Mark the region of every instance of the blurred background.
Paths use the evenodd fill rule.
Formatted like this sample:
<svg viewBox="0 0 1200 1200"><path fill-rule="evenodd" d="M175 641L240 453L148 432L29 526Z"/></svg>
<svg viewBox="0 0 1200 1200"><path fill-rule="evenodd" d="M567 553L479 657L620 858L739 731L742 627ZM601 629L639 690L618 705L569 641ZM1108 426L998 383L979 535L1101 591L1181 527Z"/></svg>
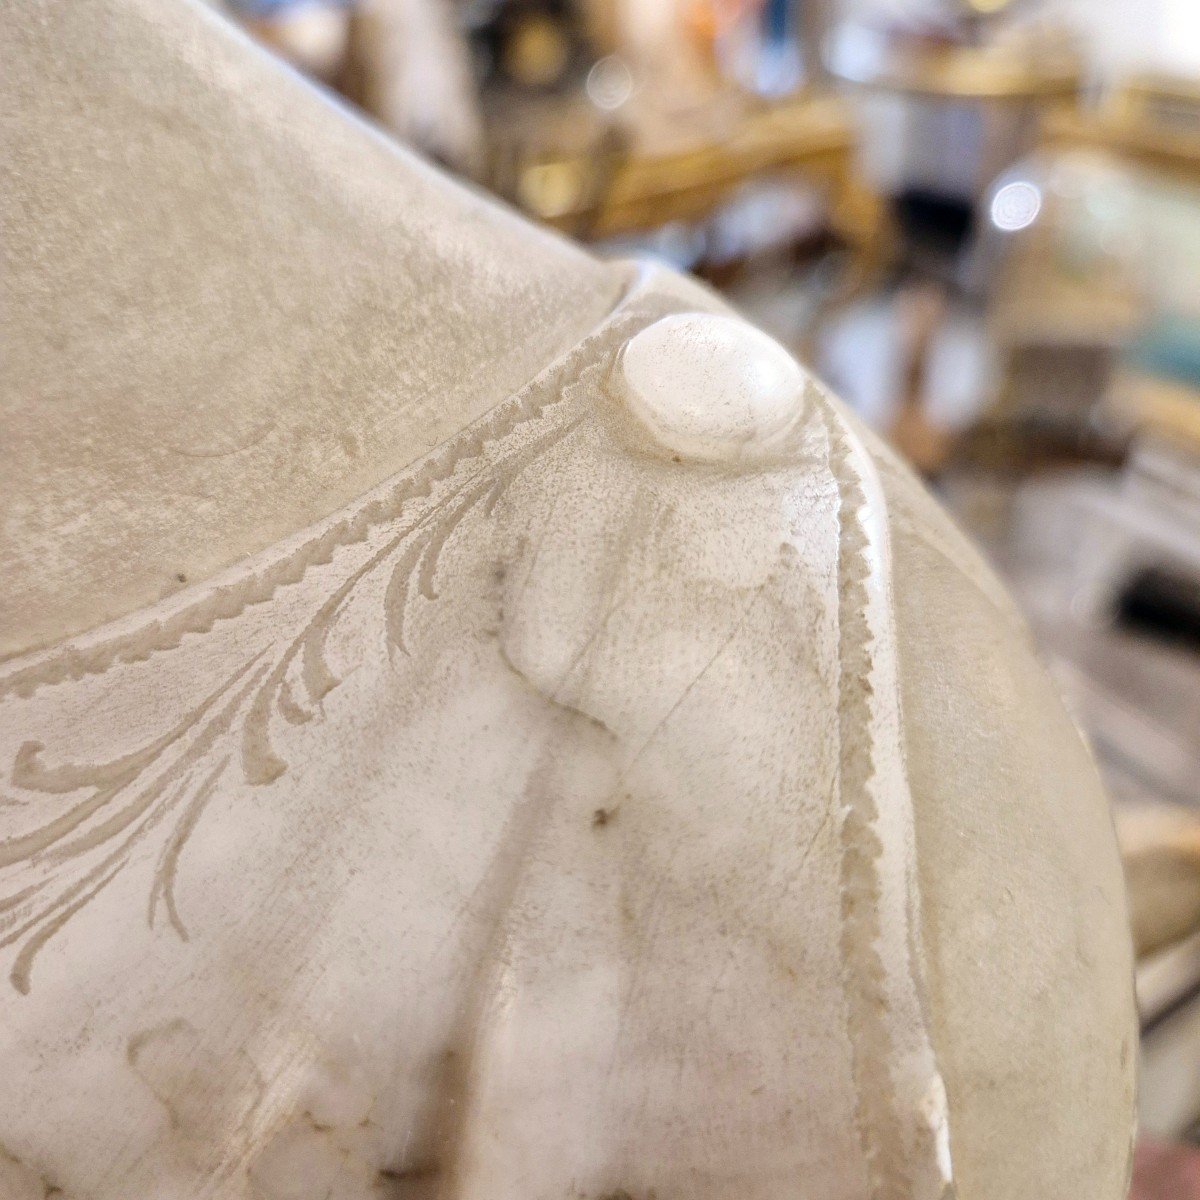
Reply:
<svg viewBox="0 0 1200 1200"><path fill-rule="evenodd" d="M652 255L698 275L804 359L913 464L981 545L1017 597L1107 777L1130 887L1143 1031L1141 1130L1134 1194L1140 1200L1200 1198L1200 997L1200 2L1193 0L304 0L213 0L259 39L429 158L606 256Z"/></svg>

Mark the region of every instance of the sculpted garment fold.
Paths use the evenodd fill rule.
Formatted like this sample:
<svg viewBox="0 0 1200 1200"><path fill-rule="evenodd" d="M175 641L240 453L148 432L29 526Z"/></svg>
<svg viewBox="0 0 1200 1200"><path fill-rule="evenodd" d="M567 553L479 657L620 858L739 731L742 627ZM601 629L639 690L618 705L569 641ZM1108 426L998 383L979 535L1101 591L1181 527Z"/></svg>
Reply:
<svg viewBox="0 0 1200 1200"><path fill-rule="evenodd" d="M1128 1177L1135 1039L1129 939L1113 831L1093 767L997 582L909 473L779 346L672 272L602 262L467 191L380 138L186 0L13 0L0 80L8 178L0 196L5 254L0 541L0 1200L1121 1200Z"/></svg>
<svg viewBox="0 0 1200 1200"><path fill-rule="evenodd" d="M937 743L1013 742L988 716L1009 664L988 665L992 642L1027 660L1023 631L995 583L910 478L857 431L836 401L804 376L787 427L761 443L740 427L733 457L688 454L631 409L620 350L674 311L736 326L699 289L651 273L579 347L437 451L328 520L175 598L0 669L0 761L5 763L2 942L6 968L0 1113L9 1170L79 1197L487 1196L916 1197L948 1195L963 1155L961 1196L1020 1196L1081 1171L1116 1197L1128 1147L1088 1139L1127 1120L1129 1060L1073 1053L1060 1020L1076 1020L1083 1039L1131 1037L1119 878L1099 797L1073 730L1040 753L1073 779L1078 863L1051 840L950 889L920 858L961 804L990 811L966 853L1001 859L1026 825L1017 760L959 799L943 803L948 774L988 770L986 752L926 777ZM1015 1071L1014 1123L1028 1106L1050 1123L1067 1099L1029 1046L1040 1035L1090 1100L1049 1142L995 1145L974 1122L1000 1110ZM942 629L981 609L987 626L911 659L941 596L959 596ZM962 680L937 734L926 714L954 657L981 663L990 677ZM987 1060L1002 1028L1026 1002L1043 1012L1004 1070ZM1004 965L981 995L959 960L985 953ZM1079 899L1020 928L1038 888ZM1021 693L1054 722L1058 704L1037 682ZM1086 872L1103 908L1081 893L1071 871Z"/></svg>

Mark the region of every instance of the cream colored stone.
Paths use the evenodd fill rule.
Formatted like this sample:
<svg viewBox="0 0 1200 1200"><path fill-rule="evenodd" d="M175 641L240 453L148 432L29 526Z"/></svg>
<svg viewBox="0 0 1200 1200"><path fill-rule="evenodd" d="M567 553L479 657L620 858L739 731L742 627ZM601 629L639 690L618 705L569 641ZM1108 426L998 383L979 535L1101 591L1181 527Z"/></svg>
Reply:
<svg viewBox="0 0 1200 1200"><path fill-rule="evenodd" d="M6 455L0 549L0 655L31 649L162 598L325 516L456 434L584 337L620 297L628 271L604 266L449 181L298 81L214 13L182 0L19 0L5 7L0 53L4 325L1 407Z"/></svg>
<svg viewBox="0 0 1200 1200"><path fill-rule="evenodd" d="M730 316L708 313L679 313L664 317L630 339L621 352L615 374L618 393L666 449L697 459L733 461L766 455L803 413L805 373L780 345L759 330Z"/></svg>
<svg viewBox="0 0 1200 1200"><path fill-rule="evenodd" d="M373 139L197 9L165 0L20 1L9 11L4 106L21 174L1 203L17 267L6 279L5 522L0 537L7 659L0 663L0 1183L13 1193L81 1200L366 1200L380 1195L563 1200L863 1200L1120 1200L1128 1171L1135 1030L1124 898L1111 825L1093 768L1001 588L918 484L838 403L695 285L658 271L602 266L459 191ZM676 355L678 330L715 332L710 360ZM219 451L209 458L159 452L166 435Z"/></svg>

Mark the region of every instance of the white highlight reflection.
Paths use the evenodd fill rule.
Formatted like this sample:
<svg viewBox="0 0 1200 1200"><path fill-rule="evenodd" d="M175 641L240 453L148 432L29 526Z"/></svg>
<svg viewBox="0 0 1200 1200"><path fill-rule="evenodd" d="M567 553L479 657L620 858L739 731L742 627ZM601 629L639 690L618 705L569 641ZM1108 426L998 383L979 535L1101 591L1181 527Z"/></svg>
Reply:
<svg viewBox="0 0 1200 1200"><path fill-rule="evenodd" d="M1038 215L1042 206L1042 194L1037 186L1027 181L1015 181L1002 186L993 195L990 207L990 216L993 223L998 229L1005 231L1016 231L1030 226Z"/></svg>
<svg viewBox="0 0 1200 1200"><path fill-rule="evenodd" d="M608 55L595 63L589 71L586 82L586 90L590 99L598 108L609 111L619 108L628 101L634 91L634 80L631 70L624 60L616 55Z"/></svg>

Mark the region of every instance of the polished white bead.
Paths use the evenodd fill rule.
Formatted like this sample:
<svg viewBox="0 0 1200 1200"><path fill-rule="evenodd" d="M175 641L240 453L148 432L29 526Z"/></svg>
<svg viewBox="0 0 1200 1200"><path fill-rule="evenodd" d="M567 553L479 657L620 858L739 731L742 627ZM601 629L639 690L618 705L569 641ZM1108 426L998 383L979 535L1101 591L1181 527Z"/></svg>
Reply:
<svg viewBox="0 0 1200 1200"><path fill-rule="evenodd" d="M699 312L668 315L632 337L623 348L617 372L618 389L626 403L665 447L689 458L722 462L755 456L770 450L795 422L801 411L806 374L782 346L749 324L732 316Z"/></svg>

